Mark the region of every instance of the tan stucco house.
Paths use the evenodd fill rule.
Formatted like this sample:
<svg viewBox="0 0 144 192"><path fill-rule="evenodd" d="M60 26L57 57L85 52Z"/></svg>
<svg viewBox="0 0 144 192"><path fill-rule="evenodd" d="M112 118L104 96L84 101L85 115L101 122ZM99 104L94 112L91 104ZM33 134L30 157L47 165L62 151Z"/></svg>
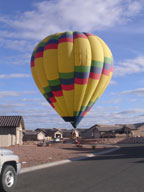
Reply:
<svg viewBox="0 0 144 192"><path fill-rule="evenodd" d="M44 132L40 131L40 132L32 130L25 130L23 138L23 141L40 141L45 139L45 136Z"/></svg>
<svg viewBox="0 0 144 192"><path fill-rule="evenodd" d="M59 130L55 128L51 129L45 129L47 128L43 129L45 128L39 128L34 131L39 132L43 132L45 135L45 137L51 137L53 139L58 138L62 139L63 138L63 134L62 131Z"/></svg>
<svg viewBox="0 0 144 192"><path fill-rule="evenodd" d="M23 143L23 132L25 128L24 124L24 120L22 116L0 116L0 147L7 146L15 145L17 144L22 145Z"/></svg>

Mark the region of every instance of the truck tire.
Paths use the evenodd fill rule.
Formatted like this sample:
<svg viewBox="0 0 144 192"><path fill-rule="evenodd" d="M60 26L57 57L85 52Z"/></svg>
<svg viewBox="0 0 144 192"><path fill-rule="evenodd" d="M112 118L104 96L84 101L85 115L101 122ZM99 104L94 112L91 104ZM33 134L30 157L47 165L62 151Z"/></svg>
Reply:
<svg viewBox="0 0 144 192"><path fill-rule="evenodd" d="M17 177L16 171L14 167L10 165L4 165L4 166L1 173L0 178L0 192L11 192L15 186L16 185Z"/></svg>

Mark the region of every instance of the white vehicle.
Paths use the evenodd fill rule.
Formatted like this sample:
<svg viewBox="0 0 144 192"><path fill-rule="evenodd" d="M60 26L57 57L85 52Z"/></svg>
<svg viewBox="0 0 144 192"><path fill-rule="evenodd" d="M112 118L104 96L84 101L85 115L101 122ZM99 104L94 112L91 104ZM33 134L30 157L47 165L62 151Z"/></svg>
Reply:
<svg viewBox="0 0 144 192"><path fill-rule="evenodd" d="M16 185L17 175L20 171L21 167L21 163L19 161L19 157L12 152L11 150L3 149L0 148L0 192L11 192L15 186Z"/></svg>

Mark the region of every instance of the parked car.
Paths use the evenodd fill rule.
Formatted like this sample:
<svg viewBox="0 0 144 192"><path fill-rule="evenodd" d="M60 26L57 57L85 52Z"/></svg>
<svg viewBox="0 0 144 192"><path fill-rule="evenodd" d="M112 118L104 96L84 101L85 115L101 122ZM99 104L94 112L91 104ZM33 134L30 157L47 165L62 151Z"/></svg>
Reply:
<svg viewBox="0 0 144 192"><path fill-rule="evenodd" d="M4 149L0 148L0 192L11 192L14 188L16 184L17 179L17 175L20 171L21 167L21 163L19 161L19 157L13 153L13 151L6 149Z"/></svg>
<svg viewBox="0 0 144 192"><path fill-rule="evenodd" d="M61 141L62 140L58 137L53 140L55 144L56 143L60 143Z"/></svg>

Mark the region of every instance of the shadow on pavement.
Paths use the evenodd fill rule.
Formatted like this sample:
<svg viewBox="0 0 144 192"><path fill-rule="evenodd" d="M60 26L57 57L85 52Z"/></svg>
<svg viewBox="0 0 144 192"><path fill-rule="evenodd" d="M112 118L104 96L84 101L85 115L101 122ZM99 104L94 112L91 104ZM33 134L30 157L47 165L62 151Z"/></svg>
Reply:
<svg viewBox="0 0 144 192"><path fill-rule="evenodd" d="M144 158L144 146L134 145L136 146L127 146L129 147L123 146L120 148L121 149L112 153L103 155L90 158L81 160L83 161L94 160L103 160L118 159L131 159L140 158ZM144 160L139 160L141 161L134 162L137 163L144 163Z"/></svg>

